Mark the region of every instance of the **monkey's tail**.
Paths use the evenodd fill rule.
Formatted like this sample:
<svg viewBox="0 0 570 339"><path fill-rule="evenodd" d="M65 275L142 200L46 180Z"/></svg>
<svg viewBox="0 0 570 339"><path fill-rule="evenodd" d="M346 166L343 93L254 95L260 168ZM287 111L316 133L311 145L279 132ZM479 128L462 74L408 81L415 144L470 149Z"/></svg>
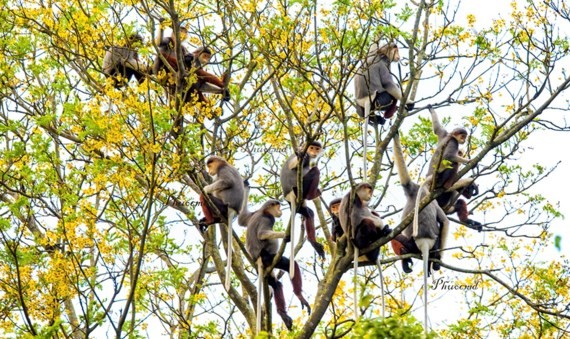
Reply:
<svg viewBox="0 0 570 339"><path fill-rule="evenodd" d="M379 275L381 292L382 312L382 317L385 318L385 304L384 285L383 273L382 269L380 256L379 258L378 256L376 263L379 270Z"/></svg>
<svg viewBox="0 0 570 339"><path fill-rule="evenodd" d="M420 249L422 253L423 265L423 272L424 304L424 331L427 335L428 327L428 309L427 311L428 305L428 289L427 280L429 269L429 252L435 241L431 239L415 239L416 243Z"/></svg>

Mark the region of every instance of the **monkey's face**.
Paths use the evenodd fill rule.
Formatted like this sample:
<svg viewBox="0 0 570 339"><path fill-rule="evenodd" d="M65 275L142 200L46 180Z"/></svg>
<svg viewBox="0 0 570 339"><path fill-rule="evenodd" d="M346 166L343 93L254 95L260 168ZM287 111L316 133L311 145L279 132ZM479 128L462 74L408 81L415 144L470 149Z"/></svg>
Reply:
<svg viewBox="0 0 570 339"><path fill-rule="evenodd" d="M454 136L460 145L465 143L467 138L467 134L461 133L456 133Z"/></svg>
<svg viewBox="0 0 570 339"><path fill-rule="evenodd" d="M212 55L210 53L202 52L199 56L199 60L201 65L207 65L210 61Z"/></svg>
<svg viewBox="0 0 570 339"><path fill-rule="evenodd" d="M357 192L358 196L363 203L366 203L372 199L372 195L373 191L371 187L369 185L365 185L361 187L360 187L358 191Z"/></svg>
<svg viewBox="0 0 570 339"><path fill-rule="evenodd" d="M391 63L392 62L398 62L400 59L399 51L397 46L394 44L392 45L391 45L388 51L387 56Z"/></svg>
<svg viewBox="0 0 570 339"><path fill-rule="evenodd" d="M220 162L217 160L212 160L207 162L207 171L209 175L213 177L217 175Z"/></svg>
<svg viewBox="0 0 570 339"><path fill-rule="evenodd" d="M330 205L331 213L334 215L338 217L339 216L340 204L340 203L336 204L335 204L331 206Z"/></svg>
<svg viewBox="0 0 570 339"><path fill-rule="evenodd" d="M315 158L319 156L322 150L322 148L316 145L310 145L307 150L307 154L312 158Z"/></svg>
<svg viewBox="0 0 570 339"><path fill-rule="evenodd" d="M277 203L273 205L270 208L269 212L276 218L281 217L282 213L280 204Z"/></svg>

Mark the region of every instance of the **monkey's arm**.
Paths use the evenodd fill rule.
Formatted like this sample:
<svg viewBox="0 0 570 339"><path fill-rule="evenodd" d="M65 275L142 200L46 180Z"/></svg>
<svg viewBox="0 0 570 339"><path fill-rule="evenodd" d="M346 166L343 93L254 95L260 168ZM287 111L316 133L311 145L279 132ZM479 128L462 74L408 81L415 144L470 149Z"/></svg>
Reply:
<svg viewBox="0 0 570 339"><path fill-rule="evenodd" d="M459 153L458 147L455 143L449 142L446 147L444 151L443 158L444 159L449 161L463 164L469 162L469 159L465 158L462 157L458 155Z"/></svg>
<svg viewBox="0 0 570 339"><path fill-rule="evenodd" d="M208 83L212 84L221 88L225 88L224 84L221 79L203 69L199 68L195 72L198 78L199 79L207 82Z"/></svg>
<svg viewBox="0 0 570 339"><path fill-rule="evenodd" d="M379 61L378 70L378 74L380 78L382 85L387 92L399 102L402 98L402 93L399 87L395 82L390 72L384 62L385 61Z"/></svg>
<svg viewBox="0 0 570 339"><path fill-rule="evenodd" d="M142 62L138 60L138 55L137 57L136 53L133 53L129 59L125 60L124 65L132 69L139 71L146 71L146 67Z"/></svg>
<svg viewBox="0 0 570 339"><path fill-rule="evenodd" d="M285 232L281 232L265 230L260 230L262 231L258 232L258 238L261 240L271 240L275 239L284 238L285 236Z"/></svg>
<svg viewBox="0 0 570 339"><path fill-rule="evenodd" d="M437 135L439 140L440 140L447 136L448 132L442 127L437 114L434 109L430 106L429 109L431 115L433 130L436 135Z"/></svg>
<svg viewBox="0 0 570 339"><path fill-rule="evenodd" d="M203 189L205 193L211 193L224 190L229 189L233 186L233 182L229 180L219 179L218 179L211 184L204 187Z"/></svg>
<svg viewBox="0 0 570 339"><path fill-rule="evenodd" d="M293 154L287 161L287 168L291 170L293 170L297 168L298 164L298 158L296 154Z"/></svg>
<svg viewBox="0 0 570 339"><path fill-rule="evenodd" d="M273 227L275 220L264 215L264 217L260 218L257 226L258 228L257 235L258 239L263 240L270 240L277 239L285 237L285 232L281 232L273 231L272 227Z"/></svg>
<svg viewBox="0 0 570 339"><path fill-rule="evenodd" d="M441 207L437 206L436 211L436 218L437 222L443 224L444 222L448 222L448 219L445 213Z"/></svg>

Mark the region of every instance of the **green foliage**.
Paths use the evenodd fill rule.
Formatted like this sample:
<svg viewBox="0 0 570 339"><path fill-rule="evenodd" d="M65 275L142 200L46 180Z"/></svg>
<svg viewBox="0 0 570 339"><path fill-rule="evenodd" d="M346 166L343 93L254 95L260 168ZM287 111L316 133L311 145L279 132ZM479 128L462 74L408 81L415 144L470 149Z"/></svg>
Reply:
<svg viewBox="0 0 570 339"><path fill-rule="evenodd" d="M363 319L358 322L350 334L350 338L355 338L371 339L375 338L404 339L413 339L436 338L435 332L429 333L426 337L422 324L412 316L408 315L401 315L403 316L371 319Z"/></svg>

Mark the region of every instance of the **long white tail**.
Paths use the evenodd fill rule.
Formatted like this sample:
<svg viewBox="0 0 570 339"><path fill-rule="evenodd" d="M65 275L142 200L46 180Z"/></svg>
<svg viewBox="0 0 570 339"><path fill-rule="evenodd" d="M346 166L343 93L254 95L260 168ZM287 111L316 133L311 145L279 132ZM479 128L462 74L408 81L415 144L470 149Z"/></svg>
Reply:
<svg viewBox="0 0 570 339"><path fill-rule="evenodd" d="M384 288L383 271L381 265L381 259L379 256L376 263L379 270L380 285L381 291L382 312L382 317L385 318L385 301Z"/></svg>
<svg viewBox="0 0 570 339"><path fill-rule="evenodd" d="M365 111L365 119L362 128L363 157L363 182L367 182L367 143L368 129L370 110L370 102L366 101L364 109ZM359 318L358 288L357 274L358 266L359 250L356 246L354 249L353 265L354 287L354 293L353 300L354 306L355 320ZM351 227L355 227L357 225L351 225Z"/></svg>
<svg viewBox="0 0 570 339"><path fill-rule="evenodd" d="M427 282L429 259L430 243L431 239L420 239L421 241L415 240L422 253L423 262L424 270L423 268L424 280L424 287L423 285L424 291L424 331L427 335L428 329L428 287Z"/></svg>
<svg viewBox="0 0 570 339"><path fill-rule="evenodd" d="M231 273L232 261L233 257L232 252L233 234L232 223L234 217L236 213L232 208L228 208L228 230L227 258L227 262L225 282L225 289L229 291L231 280Z"/></svg>
<svg viewBox="0 0 570 339"><path fill-rule="evenodd" d="M353 273L354 281L354 294L353 298L354 306L355 319L356 321L359 317L359 313L358 292L358 287L357 274L358 266L359 250L355 245L354 250L354 256L353 261L354 269Z"/></svg>
<svg viewBox="0 0 570 339"><path fill-rule="evenodd" d="M291 214L290 225L291 223L290 230L290 264L289 271L290 279L293 279L295 274L295 228L296 206L296 199L295 195L292 191L289 195L291 198L290 203L291 201Z"/></svg>
<svg viewBox="0 0 570 339"><path fill-rule="evenodd" d="M262 300L264 273L264 269L263 264L261 258L258 258L258 275L257 298L257 303L256 326L256 335L260 332L261 326L261 316L262 312L261 305L262 304L261 300Z"/></svg>
<svg viewBox="0 0 570 339"><path fill-rule="evenodd" d="M363 182L367 182L367 143L368 129L370 110L370 103L368 99L365 104L365 120L362 129L363 137L362 135L363 141Z"/></svg>

